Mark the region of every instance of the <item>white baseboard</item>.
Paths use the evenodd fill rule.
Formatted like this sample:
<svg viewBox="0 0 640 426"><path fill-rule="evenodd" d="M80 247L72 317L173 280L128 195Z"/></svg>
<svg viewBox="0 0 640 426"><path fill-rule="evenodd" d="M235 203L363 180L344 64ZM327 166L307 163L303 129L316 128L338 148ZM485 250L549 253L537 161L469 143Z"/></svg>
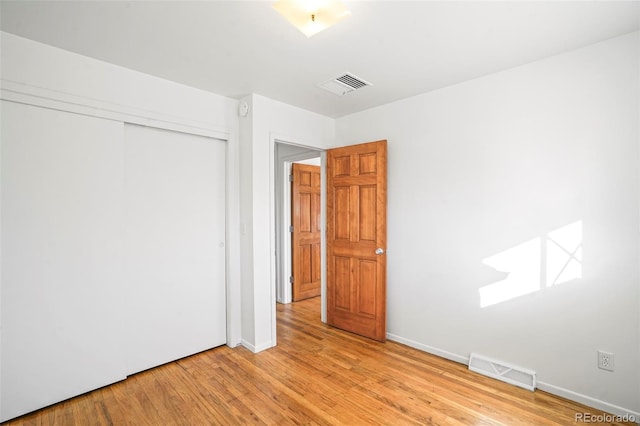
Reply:
<svg viewBox="0 0 640 426"><path fill-rule="evenodd" d="M640 423L640 412L635 411L628 409L603 401L566 389L544 382L538 381L536 387L541 390L585 405L617 416L625 417L633 422Z"/></svg>
<svg viewBox="0 0 640 426"><path fill-rule="evenodd" d="M227 345L230 348L234 348L239 346L242 345L242 341L240 340L233 342L227 342L226 346Z"/></svg>
<svg viewBox="0 0 640 426"><path fill-rule="evenodd" d="M449 360L468 365L469 361L469 357L466 357L423 344L387 332L387 339L426 352Z"/></svg>
<svg viewBox="0 0 640 426"><path fill-rule="evenodd" d="M565 398L608 413L625 418L640 424L640 413L636 411L631 410L566 389L544 382L537 382L536 388L554 395ZM469 358L427 345L389 333L386 334L388 340L403 344L422 351L453 361L467 365L469 364Z"/></svg>
<svg viewBox="0 0 640 426"><path fill-rule="evenodd" d="M249 350L254 353L257 353L275 346L272 342L268 342L257 345L254 345L250 343L243 339L240 344Z"/></svg>
<svg viewBox="0 0 640 426"><path fill-rule="evenodd" d="M243 339L242 339L240 343L240 345L244 347L254 353L256 353L255 346L252 344Z"/></svg>

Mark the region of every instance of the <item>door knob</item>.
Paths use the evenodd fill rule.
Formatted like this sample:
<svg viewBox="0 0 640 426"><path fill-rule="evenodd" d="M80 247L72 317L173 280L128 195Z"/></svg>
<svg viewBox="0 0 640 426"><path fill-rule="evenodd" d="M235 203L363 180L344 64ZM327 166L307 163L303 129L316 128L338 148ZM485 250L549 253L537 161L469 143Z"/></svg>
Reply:
<svg viewBox="0 0 640 426"><path fill-rule="evenodd" d="M385 252L383 248L378 248L375 250L375 254L377 255L381 255L385 253L383 252Z"/></svg>

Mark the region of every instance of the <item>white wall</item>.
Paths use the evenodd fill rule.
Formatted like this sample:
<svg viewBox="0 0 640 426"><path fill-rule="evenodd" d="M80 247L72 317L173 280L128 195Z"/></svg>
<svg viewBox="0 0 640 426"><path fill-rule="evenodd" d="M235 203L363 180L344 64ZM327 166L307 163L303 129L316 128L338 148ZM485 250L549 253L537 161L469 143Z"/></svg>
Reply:
<svg viewBox="0 0 640 426"><path fill-rule="evenodd" d="M540 388L616 412L640 411L639 196L639 37L636 33L336 120L336 142L344 145L387 138L389 142L388 279L388 337L465 363L473 351L537 371ZM566 269L560 283L552 284L568 257L549 237L572 252L581 243L583 256ZM595 364L598 348L615 353L615 372L600 371ZM526 294L489 305L488 292L501 288Z"/></svg>
<svg viewBox="0 0 640 426"><path fill-rule="evenodd" d="M237 101L97 60L23 38L4 32L0 32L2 49L0 74L4 99L37 102L42 105L56 107L108 118L122 119L139 124L152 124L158 127L170 127L190 133L208 132L207 136L215 136L227 139L226 135L234 131L237 124Z"/></svg>
<svg viewBox="0 0 640 426"><path fill-rule="evenodd" d="M276 342L275 329L275 259L274 152L276 140L316 148L327 148L333 143L334 127L334 120L320 115L254 94L242 99L250 105L250 113L240 120L241 225L242 239L242 325L243 345L254 351L258 351L274 346Z"/></svg>

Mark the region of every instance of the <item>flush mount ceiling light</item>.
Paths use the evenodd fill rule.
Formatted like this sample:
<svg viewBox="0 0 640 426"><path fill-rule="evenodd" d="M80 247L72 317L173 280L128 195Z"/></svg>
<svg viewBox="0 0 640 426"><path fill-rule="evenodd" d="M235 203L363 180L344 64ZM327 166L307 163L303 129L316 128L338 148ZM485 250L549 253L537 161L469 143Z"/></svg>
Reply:
<svg viewBox="0 0 640 426"><path fill-rule="evenodd" d="M351 12L349 11L341 0L278 0L273 4L273 8L277 11L291 23L308 37L334 25L344 18L350 16Z"/></svg>

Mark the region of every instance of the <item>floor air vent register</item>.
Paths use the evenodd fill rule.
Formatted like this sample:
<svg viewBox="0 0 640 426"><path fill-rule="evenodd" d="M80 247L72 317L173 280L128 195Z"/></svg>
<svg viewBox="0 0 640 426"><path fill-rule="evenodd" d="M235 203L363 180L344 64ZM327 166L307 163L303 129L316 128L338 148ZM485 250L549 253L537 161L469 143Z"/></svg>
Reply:
<svg viewBox="0 0 640 426"><path fill-rule="evenodd" d="M469 370L476 372L480 374L500 380L525 389L533 391L536 386L536 374L534 371L511 365L507 363L489 358L478 354L472 353L469 362Z"/></svg>

